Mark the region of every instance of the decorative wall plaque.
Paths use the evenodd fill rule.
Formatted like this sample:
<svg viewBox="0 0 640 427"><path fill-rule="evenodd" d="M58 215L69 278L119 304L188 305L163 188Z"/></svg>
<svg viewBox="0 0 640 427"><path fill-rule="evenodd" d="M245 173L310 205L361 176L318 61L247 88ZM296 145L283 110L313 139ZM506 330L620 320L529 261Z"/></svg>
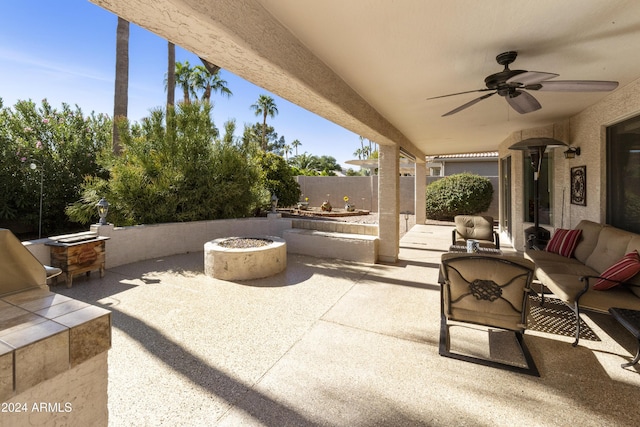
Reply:
<svg viewBox="0 0 640 427"><path fill-rule="evenodd" d="M578 205L586 206L586 166L571 167L571 203Z"/></svg>

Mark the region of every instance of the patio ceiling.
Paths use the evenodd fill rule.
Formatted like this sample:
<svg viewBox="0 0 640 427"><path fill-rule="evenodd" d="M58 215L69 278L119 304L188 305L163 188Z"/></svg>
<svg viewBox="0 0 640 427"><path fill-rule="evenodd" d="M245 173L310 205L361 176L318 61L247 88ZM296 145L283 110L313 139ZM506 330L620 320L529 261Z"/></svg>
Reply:
<svg viewBox="0 0 640 427"><path fill-rule="evenodd" d="M425 98L483 88L486 76L503 70L495 61L496 54L511 50L518 51L518 58L510 68L557 73L557 80L616 80L622 87L640 77L640 58L635 52L640 39L640 2L616 0L536 0L450 0L444 1L410 0L397 1L381 0L221 0L204 2L200 0L91 0L117 14L282 97L380 144L396 143L418 156L495 150L510 133L522 129L546 125L572 116L605 97L607 93L532 92L542 105L540 110L522 115L511 109L502 97L494 96L452 116L440 116L484 93L473 93L432 100Z"/></svg>

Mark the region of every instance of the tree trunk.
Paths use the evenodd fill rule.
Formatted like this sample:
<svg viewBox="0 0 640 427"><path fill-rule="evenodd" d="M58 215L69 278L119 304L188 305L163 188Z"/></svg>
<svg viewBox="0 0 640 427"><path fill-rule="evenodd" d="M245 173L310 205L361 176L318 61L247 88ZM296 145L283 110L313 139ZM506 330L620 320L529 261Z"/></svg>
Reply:
<svg viewBox="0 0 640 427"><path fill-rule="evenodd" d="M184 88L183 86L183 91L184 103L186 104L191 104L189 92L189 88L185 86Z"/></svg>
<svg viewBox="0 0 640 427"><path fill-rule="evenodd" d="M265 152L266 152L267 148L266 141L266 121L267 113L265 110L264 115L263 123L262 142L262 147Z"/></svg>
<svg viewBox="0 0 640 427"><path fill-rule="evenodd" d="M116 69L114 99L113 130L113 137L112 141L113 147L113 151L117 156L121 151L120 139L117 124L119 119L127 117L128 111L128 85L129 63L129 22L119 17L118 18L116 48Z"/></svg>
<svg viewBox="0 0 640 427"><path fill-rule="evenodd" d="M175 87L176 83L175 78L175 44L168 42L168 57L167 80L167 106L173 106L175 103Z"/></svg>

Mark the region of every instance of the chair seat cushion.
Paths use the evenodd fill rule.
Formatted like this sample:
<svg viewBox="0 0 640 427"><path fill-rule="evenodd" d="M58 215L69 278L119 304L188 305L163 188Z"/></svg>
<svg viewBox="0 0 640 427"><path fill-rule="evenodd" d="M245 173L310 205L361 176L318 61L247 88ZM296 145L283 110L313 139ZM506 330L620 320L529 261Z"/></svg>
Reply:
<svg viewBox="0 0 640 427"><path fill-rule="evenodd" d="M485 240L483 241L494 242L493 227L493 218L486 216L458 215L454 219L458 235L466 239Z"/></svg>

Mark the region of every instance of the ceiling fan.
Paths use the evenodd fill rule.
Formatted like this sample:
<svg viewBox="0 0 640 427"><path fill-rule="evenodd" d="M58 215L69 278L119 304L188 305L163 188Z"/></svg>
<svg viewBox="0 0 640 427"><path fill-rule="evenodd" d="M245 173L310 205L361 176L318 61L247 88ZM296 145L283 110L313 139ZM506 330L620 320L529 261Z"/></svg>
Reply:
<svg viewBox="0 0 640 427"><path fill-rule="evenodd" d="M514 63L518 52L510 51L497 55L496 60L499 64L505 66L503 71L488 76L484 79L487 88L456 93L429 98L428 100L476 92L490 92L460 106L444 114L443 117L452 115L496 94L504 97L510 106L520 114L530 113L541 108L540 103L530 94L525 91L551 91L574 92L588 92L609 91L613 90L618 86L618 82L612 81L578 80L568 80L560 81L550 80L560 75L553 73L509 69L509 64Z"/></svg>

